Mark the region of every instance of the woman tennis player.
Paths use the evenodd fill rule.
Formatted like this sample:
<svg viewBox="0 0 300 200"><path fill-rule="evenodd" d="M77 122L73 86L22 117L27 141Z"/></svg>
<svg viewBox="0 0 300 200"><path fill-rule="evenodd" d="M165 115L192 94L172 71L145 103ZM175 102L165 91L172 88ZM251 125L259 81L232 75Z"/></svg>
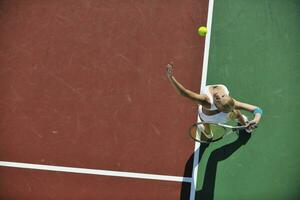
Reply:
<svg viewBox="0 0 300 200"><path fill-rule="evenodd" d="M169 80L179 94L191 100L199 105L199 115L200 119L204 122L225 123L231 119L236 119L239 123L243 125L248 125L246 130L249 134L256 127L260 121L262 114L262 109L256 106L241 102L234 99L230 96L227 87L223 85L208 85L202 88L199 94L193 92L187 89L178 82L175 78L173 74L173 65L168 63L166 72ZM250 121L239 111L244 110L250 112L254 114L254 118ZM211 139L213 136L211 132L209 127L204 127L204 131L203 133L207 139Z"/></svg>

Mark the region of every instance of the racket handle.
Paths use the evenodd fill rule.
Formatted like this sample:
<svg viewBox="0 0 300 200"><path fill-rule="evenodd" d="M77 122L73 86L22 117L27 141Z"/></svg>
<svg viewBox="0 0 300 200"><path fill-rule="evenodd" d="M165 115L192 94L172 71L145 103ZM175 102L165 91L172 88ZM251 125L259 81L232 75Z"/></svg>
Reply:
<svg viewBox="0 0 300 200"><path fill-rule="evenodd" d="M248 133L252 133L253 130L251 129L246 129L244 130Z"/></svg>
<svg viewBox="0 0 300 200"><path fill-rule="evenodd" d="M259 126L255 125L250 128L247 128L244 130L248 133L252 133L253 130Z"/></svg>

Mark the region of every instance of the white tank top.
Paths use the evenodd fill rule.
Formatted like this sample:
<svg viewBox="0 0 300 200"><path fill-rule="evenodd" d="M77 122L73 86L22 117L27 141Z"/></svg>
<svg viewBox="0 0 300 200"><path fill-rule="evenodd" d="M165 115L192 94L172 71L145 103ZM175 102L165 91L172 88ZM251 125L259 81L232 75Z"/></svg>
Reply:
<svg viewBox="0 0 300 200"><path fill-rule="evenodd" d="M224 123L228 122L229 118L228 117L228 113L220 112L214 115L205 115L202 111L202 107L200 104L199 109L199 115L200 119L201 119L206 122L223 123ZM217 108L214 103L212 95L209 90L210 87L216 86L220 86L224 88L226 94L229 95L229 92L226 86L222 85L210 85L203 87L201 91L201 94L206 94L209 98L211 104L211 108L207 110L217 110Z"/></svg>

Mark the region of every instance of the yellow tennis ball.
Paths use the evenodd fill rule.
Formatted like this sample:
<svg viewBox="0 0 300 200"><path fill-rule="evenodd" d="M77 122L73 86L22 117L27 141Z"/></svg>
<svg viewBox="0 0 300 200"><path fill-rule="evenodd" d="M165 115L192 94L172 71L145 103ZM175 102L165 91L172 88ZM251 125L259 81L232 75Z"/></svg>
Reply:
<svg viewBox="0 0 300 200"><path fill-rule="evenodd" d="M201 36L205 36L207 32L207 28L203 26L202 26L198 28L198 34Z"/></svg>

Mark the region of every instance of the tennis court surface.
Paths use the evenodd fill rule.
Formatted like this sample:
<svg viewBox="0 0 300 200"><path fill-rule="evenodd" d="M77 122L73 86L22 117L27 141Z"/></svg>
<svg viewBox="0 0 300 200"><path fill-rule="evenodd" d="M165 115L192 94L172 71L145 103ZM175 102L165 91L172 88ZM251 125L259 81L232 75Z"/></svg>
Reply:
<svg viewBox="0 0 300 200"><path fill-rule="evenodd" d="M178 78L195 91L199 90L204 46L204 39L197 36L197 27L202 24L206 24L208 2L191 0L187 1L67 1L0 1L0 23L1 33L0 58L1 65L0 74L1 86L0 157L1 163L0 174L1 178L0 199L7 199L173 199L189 199L191 176L191 170L186 169L193 164L194 143L187 135L188 127L197 119L197 106L179 97L170 85L165 75L165 65L171 61L176 62Z"/></svg>
<svg viewBox="0 0 300 200"><path fill-rule="evenodd" d="M252 1L214 0L155 0L151 1L119 0L98 1L94 0L13 1L3 0L0 4L0 82L0 109L1 113L0 128L0 199L11 200L93 200L98 199L127 200L178 200L268 200L299 200L299 171L300 161L296 154L299 150L299 124L297 120L299 106L299 38L300 0L256 0ZM225 84L234 99L260 106L265 112L258 129L251 135L239 137L233 134L215 143L208 145L195 144L188 136L189 127L197 121L197 106L176 93L168 81L165 72L165 65L174 62L176 78L187 88L193 91L199 91L201 86L212 84ZM207 25L210 30L205 38L197 36L197 27Z"/></svg>
<svg viewBox="0 0 300 200"><path fill-rule="evenodd" d="M299 170L300 162L299 156L295 156L295 152L299 152L299 124L296 119L300 108L299 99L299 88L300 75L299 67L300 59L299 38L300 28L299 24L300 14L300 1L296 0L279 1L281 0L251 1L244 0L238 1L226 0L222 1L214 0L214 7L207 80L207 84L223 83L228 87L233 98L262 107L264 111L262 121L250 138L245 137L239 138L233 135L228 138L206 148L202 148L198 177L197 194L197 199L213 200L264 200L268 199L277 200L286 199L295 200L300 198L299 188L300 184Z"/></svg>

